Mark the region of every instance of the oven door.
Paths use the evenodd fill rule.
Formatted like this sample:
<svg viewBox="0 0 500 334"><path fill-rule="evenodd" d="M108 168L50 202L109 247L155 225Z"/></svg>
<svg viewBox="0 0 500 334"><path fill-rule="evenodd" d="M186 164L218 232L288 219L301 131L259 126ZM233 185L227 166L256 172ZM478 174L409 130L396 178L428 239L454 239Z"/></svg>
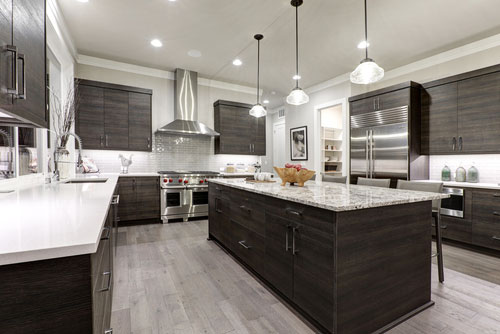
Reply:
<svg viewBox="0 0 500 334"><path fill-rule="evenodd" d="M162 216L168 216L181 215L189 212L190 202L190 191L183 187L177 188L164 188L161 192L162 196L161 201L161 206L163 211Z"/></svg>
<svg viewBox="0 0 500 334"><path fill-rule="evenodd" d="M189 188L191 192L191 204L190 213L196 216L208 215L208 186L197 186Z"/></svg>
<svg viewBox="0 0 500 334"><path fill-rule="evenodd" d="M441 209L440 211L441 215L462 218L464 217L464 210L465 206L464 197L464 190L459 188L453 188L443 187L443 193L451 195L449 198L442 199L441 204Z"/></svg>

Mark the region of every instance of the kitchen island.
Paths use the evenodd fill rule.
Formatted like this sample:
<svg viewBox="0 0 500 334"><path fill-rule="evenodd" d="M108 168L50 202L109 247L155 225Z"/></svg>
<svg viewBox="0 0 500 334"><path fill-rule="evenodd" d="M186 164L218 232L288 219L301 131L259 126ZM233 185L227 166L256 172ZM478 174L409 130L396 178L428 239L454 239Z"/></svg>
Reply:
<svg viewBox="0 0 500 334"><path fill-rule="evenodd" d="M329 333L348 334L382 333L433 304L431 300L431 226L432 200L447 197L439 194L330 183L316 184L310 181L302 188L291 186L282 187L279 183L256 184L234 179L216 179L209 182L209 238L217 242L322 331Z"/></svg>

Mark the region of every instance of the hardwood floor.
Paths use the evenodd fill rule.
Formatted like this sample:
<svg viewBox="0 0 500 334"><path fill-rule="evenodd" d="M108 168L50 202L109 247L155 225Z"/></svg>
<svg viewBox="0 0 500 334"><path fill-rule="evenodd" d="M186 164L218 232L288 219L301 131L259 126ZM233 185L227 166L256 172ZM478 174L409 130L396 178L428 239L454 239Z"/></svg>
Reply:
<svg viewBox="0 0 500 334"><path fill-rule="evenodd" d="M214 243L206 240L208 227L206 219L184 223L161 225L148 225L124 227L119 229L117 255L115 261L115 287L113 299L112 327L117 334L213 333L315 333L314 329L284 304ZM394 334L500 334L500 285L445 268L445 285L439 284L437 280L437 267L433 265L432 293L435 305L388 332ZM470 272L479 276L483 273L493 281L500 276L500 259L457 249L447 245L444 250L445 262L466 272L469 263L472 268Z"/></svg>

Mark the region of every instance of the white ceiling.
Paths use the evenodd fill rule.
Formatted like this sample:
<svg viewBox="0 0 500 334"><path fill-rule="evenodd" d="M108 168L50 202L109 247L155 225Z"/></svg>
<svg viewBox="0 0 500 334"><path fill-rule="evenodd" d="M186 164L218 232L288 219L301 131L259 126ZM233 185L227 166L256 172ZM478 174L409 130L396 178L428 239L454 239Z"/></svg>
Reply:
<svg viewBox="0 0 500 334"><path fill-rule="evenodd" d="M294 21L295 13L288 0L178 0L174 2L166 0L91 0L87 3L81 3L76 0L58 0L78 52L82 54L167 70L182 68L198 71L203 77L240 84L255 86L256 76L256 45L252 35L262 32L265 36L261 46L261 84L267 97L275 104L294 86ZM379 0L368 2L369 40L371 44L369 54L379 65L388 70L485 37L500 33L500 0ZM363 0L305 0L299 11L301 86L305 88L353 70L365 54L355 46L363 39ZM154 38L162 39L163 47L158 49L151 47L150 40ZM202 57L194 58L186 54L193 49L201 51ZM244 63L241 67L232 66L232 59L240 57Z"/></svg>

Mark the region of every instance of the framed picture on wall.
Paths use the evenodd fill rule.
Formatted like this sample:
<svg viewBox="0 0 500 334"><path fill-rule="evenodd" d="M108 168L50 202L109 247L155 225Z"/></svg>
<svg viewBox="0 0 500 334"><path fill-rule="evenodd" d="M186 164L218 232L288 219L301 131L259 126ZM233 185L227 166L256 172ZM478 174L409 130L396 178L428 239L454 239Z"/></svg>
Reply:
<svg viewBox="0 0 500 334"><path fill-rule="evenodd" d="M308 147L307 130L307 126L298 127L290 129L290 137L291 161L308 161Z"/></svg>

